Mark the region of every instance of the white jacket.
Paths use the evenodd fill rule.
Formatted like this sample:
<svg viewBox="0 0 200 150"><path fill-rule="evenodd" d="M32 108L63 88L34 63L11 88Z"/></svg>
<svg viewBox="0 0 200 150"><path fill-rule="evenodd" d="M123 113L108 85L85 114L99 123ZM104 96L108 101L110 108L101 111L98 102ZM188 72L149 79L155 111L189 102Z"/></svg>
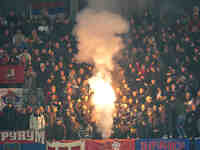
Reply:
<svg viewBox="0 0 200 150"><path fill-rule="evenodd" d="M35 117L33 113L30 118L30 129L35 130L44 129L45 127L45 120L44 115L36 116Z"/></svg>

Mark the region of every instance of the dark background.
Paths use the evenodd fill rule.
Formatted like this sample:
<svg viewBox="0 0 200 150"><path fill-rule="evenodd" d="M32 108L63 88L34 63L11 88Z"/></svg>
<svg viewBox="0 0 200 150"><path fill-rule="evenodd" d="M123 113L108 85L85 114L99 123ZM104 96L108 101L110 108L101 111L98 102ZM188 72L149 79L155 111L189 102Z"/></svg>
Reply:
<svg viewBox="0 0 200 150"><path fill-rule="evenodd" d="M200 0L149 0L154 9L153 10L157 13L165 13L168 11L176 13L178 11L190 11L193 5L200 5ZM9 11L12 10L16 11L18 13L24 12L31 4L33 0L0 0L0 13L3 14L8 14ZM120 3L128 3L124 5L126 6L129 5L129 8L136 3L140 0L122 0ZM87 0L78 0L80 5L79 8L83 8L85 6L85 2L83 2ZM65 8L69 8L70 2L70 0L65 0ZM147 1L145 0L143 0L143 1ZM142 0L141 0L140 1L141 2Z"/></svg>

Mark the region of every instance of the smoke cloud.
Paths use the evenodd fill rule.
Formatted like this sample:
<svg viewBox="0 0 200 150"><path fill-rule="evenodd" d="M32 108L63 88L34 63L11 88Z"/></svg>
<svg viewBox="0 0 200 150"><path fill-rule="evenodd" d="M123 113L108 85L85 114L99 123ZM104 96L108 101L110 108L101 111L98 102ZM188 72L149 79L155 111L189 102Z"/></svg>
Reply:
<svg viewBox="0 0 200 150"><path fill-rule="evenodd" d="M112 80L111 73L110 73L114 68L115 64L112 58L117 55L124 46L122 40L119 36L120 34L127 33L129 29L128 23L119 15L118 6L115 0L88 0L89 4L88 3L89 7L81 12L76 18L77 24L73 32L79 42L78 45L79 52L75 57L77 61L82 62L86 62L95 65L95 71L93 77L89 79L89 83L95 94L93 97L97 102L102 100L107 101L113 101L113 97L115 100L115 94L112 94L112 88L111 84ZM106 138L110 136L112 129L113 120L114 102L109 105L103 105L103 107L98 107L101 105L95 105L95 110L91 113L95 119L100 132L101 132L103 137ZM106 86L111 92L108 93L109 90L105 91ZM107 96L111 94L111 97ZM107 92L107 94L104 93Z"/></svg>
<svg viewBox="0 0 200 150"><path fill-rule="evenodd" d="M111 80L109 77L111 76L106 76L106 78L104 78L101 76L101 72L98 72L96 75L89 79L89 82L92 90L94 90L94 94L92 96L92 101L95 107L95 108L92 113L93 120L95 120L98 127L100 133L102 133L102 137L104 138L108 138L111 135L112 131L113 118L112 116L113 112L115 109L114 103L116 99L115 93L111 85Z"/></svg>
<svg viewBox="0 0 200 150"><path fill-rule="evenodd" d="M113 56L117 54L123 47L122 39L116 34L120 34L128 32L128 25L126 21L120 16L106 11L98 11L91 9L87 9L78 15L77 19L77 23L78 23L74 30L74 32L79 42L78 46L79 52L77 56L76 55L76 60L80 61L81 62L87 62L93 64L95 64L97 69L99 69L103 67L105 70L109 70L109 71L113 69L113 59L112 61Z"/></svg>
<svg viewBox="0 0 200 150"><path fill-rule="evenodd" d="M84 62L92 64L95 66L95 72L93 73L93 77L89 80L89 84L96 94L92 97L98 101L109 101L115 97L112 93L105 89L106 85L109 90L110 89L108 85L112 85L112 78L111 73L114 69L116 65L114 61L113 62L113 57L120 53L120 50L124 48L122 40L119 36L120 34L127 33L129 29L129 26L127 22L121 15L127 16L135 12L142 14L146 8L152 8L156 7L161 4L154 0L92 0L88 0L88 7L78 14L76 20L77 24L74 29L73 33L77 38L78 42L78 47L79 51L75 58L79 62ZM95 109L92 113L92 115L95 119L100 132L101 132L103 137L106 138L110 136L112 129L113 119L114 103L107 105L95 105ZM109 97L111 93L111 99Z"/></svg>

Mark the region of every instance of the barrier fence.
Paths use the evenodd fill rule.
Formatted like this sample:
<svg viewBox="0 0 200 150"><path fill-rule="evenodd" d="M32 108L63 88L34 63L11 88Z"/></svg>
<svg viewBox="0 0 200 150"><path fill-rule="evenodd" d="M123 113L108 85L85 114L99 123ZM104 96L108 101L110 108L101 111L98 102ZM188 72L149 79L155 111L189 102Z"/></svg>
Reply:
<svg viewBox="0 0 200 150"><path fill-rule="evenodd" d="M9 141L0 142L0 150L53 150L200 150L200 139L196 139L193 141L188 140L190 139L123 139L125 140L117 139L93 140L91 139L83 139L85 140L74 141L70 140L66 140L53 142L37 143L33 141L16 140L14 141L9 140Z"/></svg>
<svg viewBox="0 0 200 150"><path fill-rule="evenodd" d="M51 143L47 142L46 145L46 150L58 150L62 148L67 148L67 150L85 150L85 141L60 141L58 142Z"/></svg>
<svg viewBox="0 0 200 150"><path fill-rule="evenodd" d="M135 140L133 139L119 140L121 139L107 139L103 140L86 140L85 143L86 143L85 145L85 149L88 150L135 150Z"/></svg>

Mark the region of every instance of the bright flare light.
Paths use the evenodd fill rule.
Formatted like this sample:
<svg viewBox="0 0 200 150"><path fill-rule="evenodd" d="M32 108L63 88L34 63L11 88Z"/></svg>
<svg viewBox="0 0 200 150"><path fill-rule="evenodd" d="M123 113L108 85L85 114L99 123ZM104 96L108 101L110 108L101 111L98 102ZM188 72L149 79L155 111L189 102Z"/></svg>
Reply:
<svg viewBox="0 0 200 150"><path fill-rule="evenodd" d="M103 107L114 106L114 102L116 98L115 93L110 83L111 82L110 79L103 79L102 75L101 74L97 74L97 76L91 78L89 81L90 86L94 93L92 97L93 104L96 106Z"/></svg>
<svg viewBox="0 0 200 150"><path fill-rule="evenodd" d="M115 107L114 102L116 100L116 96L114 91L111 85L111 80L109 75L105 76L108 78L104 78L101 73L98 73L98 74L90 79L89 78L89 83L92 90L93 90L92 101L94 105L95 109L93 112L93 117L96 122L97 125L99 130L102 134L103 138L107 138L111 135L112 131L113 119L113 115Z"/></svg>

